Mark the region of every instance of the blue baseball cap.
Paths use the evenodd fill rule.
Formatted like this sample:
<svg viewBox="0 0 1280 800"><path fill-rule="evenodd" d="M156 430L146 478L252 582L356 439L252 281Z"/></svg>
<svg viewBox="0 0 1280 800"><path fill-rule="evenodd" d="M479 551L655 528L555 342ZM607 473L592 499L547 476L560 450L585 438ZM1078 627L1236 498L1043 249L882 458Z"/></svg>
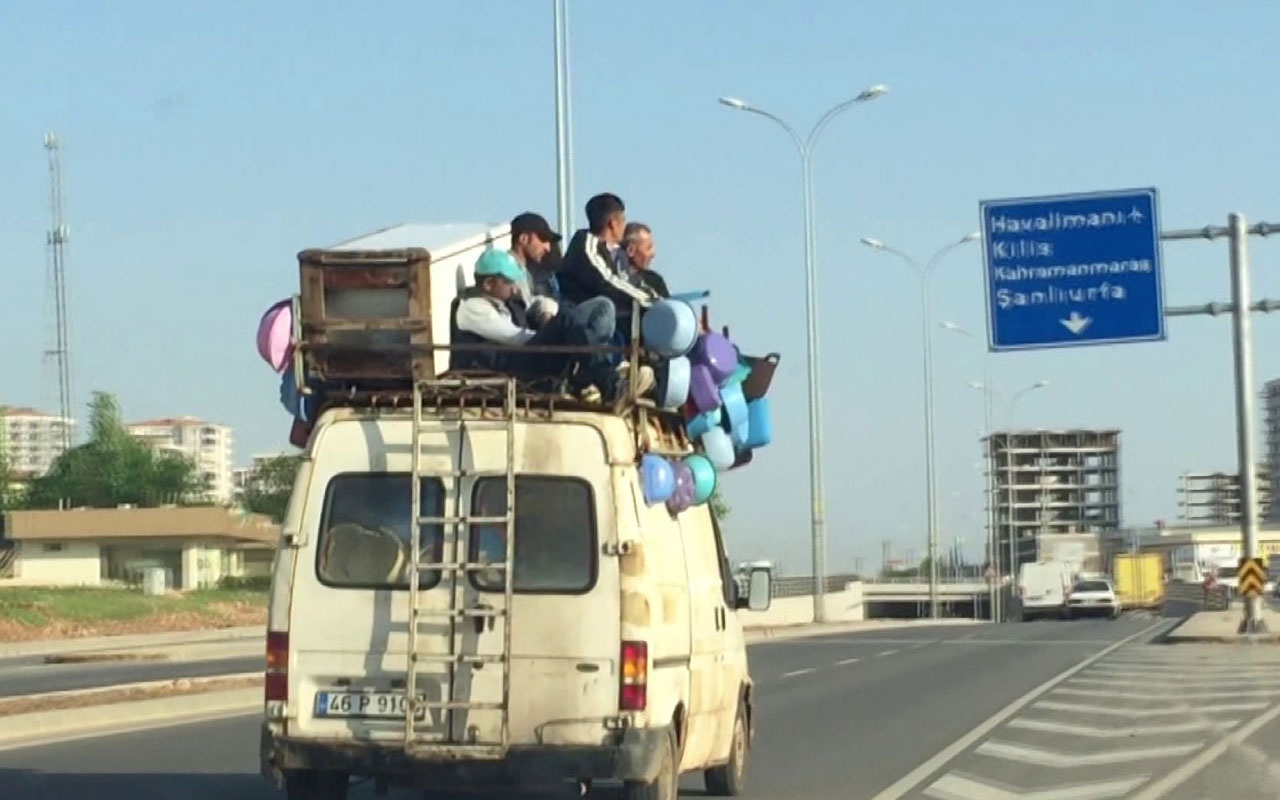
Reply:
<svg viewBox="0 0 1280 800"><path fill-rule="evenodd" d="M523 278L522 268L508 251L490 248L484 251L475 265L474 273L477 281L485 277L498 277L514 283L520 282Z"/></svg>

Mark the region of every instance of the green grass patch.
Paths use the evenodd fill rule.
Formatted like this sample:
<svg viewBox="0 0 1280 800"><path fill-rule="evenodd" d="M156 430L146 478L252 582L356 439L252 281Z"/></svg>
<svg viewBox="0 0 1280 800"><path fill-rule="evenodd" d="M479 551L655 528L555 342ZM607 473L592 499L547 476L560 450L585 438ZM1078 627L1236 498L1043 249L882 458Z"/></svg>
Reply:
<svg viewBox="0 0 1280 800"><path fill-rule="evenodd" d="M161 596L147 596L137 589L115 588L69 588L14 587L0 589L0 621L8 620L29 628L41 628L56 625L79 626L110 622L141 622L151 618L183 615L188 616L208 617L210 622L218 622L228 606L265 608L268 599L265 592L248 589L211 589Z"/></svg>

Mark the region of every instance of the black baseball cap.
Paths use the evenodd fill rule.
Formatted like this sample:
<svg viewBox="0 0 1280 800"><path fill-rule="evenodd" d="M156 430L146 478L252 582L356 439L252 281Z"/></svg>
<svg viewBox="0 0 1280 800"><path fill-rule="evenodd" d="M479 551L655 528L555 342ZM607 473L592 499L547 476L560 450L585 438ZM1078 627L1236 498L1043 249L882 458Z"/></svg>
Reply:
<svg viewBox="0 0 1280 800"><path fill-rule="evenodd" d="M543 241L550 243L557 243L561 241L561 235L553 230L547 220L541 215L534 212L524 212L513 218L510 224L512 239L516 238L522 234L529 233L533 234Z"/></svg>

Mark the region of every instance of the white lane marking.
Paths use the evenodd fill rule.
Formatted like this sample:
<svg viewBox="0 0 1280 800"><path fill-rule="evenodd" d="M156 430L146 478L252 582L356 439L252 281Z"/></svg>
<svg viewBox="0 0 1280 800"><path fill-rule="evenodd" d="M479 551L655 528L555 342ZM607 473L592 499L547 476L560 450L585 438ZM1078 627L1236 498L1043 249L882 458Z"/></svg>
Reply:
<svg viewBox="0 0 1280 800"><path fill-rule="evenodd" d="M1078 703L1060 702L1044 700L1033 703L1032 707L1048 710L1125 717L1146 717L1197 714L1209 714L1261 710L1269 705L1265 702L1210 705L1191 705L1183 703L1168 707L1139 709Z"/></svg>
<svg viewBox="0 0 1280 800"><path fill-rule="evenodd" d="M879 658L893 655L899 652L897 649L893 649L884 651L877 653L875 657Z"/></svg>
<svg viewBox="0 0 1280 800"><path fill-rule="evenodd" d="M794 677L814 672L815 668L805 668L784 673L780 676L783 678L787 678Z"/></svg>
<svg viewBox="0 0 1280 800"><path fill-rule="evenodd" d="M1029 791L1014 791L989 784L978 779L949 772L930 786L923 794L942 800L1108 800L1122 797L1148 779L1148 775L1102 782L1061 785L1048 789Z"/></svg>
<svg viewBox="0 0 1280 800"><path fill-rule="evenodd" d="M1137 692L1096 689L1083 689L1059 688L1052 693L1058 695L1121 698L1134 700L1155 701L1166 700L1168 695L1161 693ZM1254 697L1272 697L1280 695L1280 688L1269 690L1228 690L1213 692L1182 692L1177 696L1182 700L1203 700Z"/></svg>
<svg viewBox="0 0 1280 800"><path fill-rule="evenodd" d="M1098 739L1112 739L1194 732L1209 730L1225 731L1235 726L1236 721L1195 720L1186 722L1115 728L1103 728L1086 725L1071 724L1050 720L1023 717L1019 717L1009 721L1007 727L1048 733L1077 736Z"/></svg>
<svg viewBox="0 0 1280 800"><path fill-rule="evenodd" d="M1089 677L1140 678L1157 678L1157 680L1169 680L1169 678L1189 678L1187 680L1206 681L1225 673L1232 678L1248 677L1255 678L1262 678L1274 676L1276 672L1276 667L1250 667L1242 669L1235 669L1228 667L1217 667L1210 669L1116 669L1097 667L1089 670Z"/></svg>
<svg viewBox="0 0 1280 800"><path fill-rule="evenodd" d="M836 665L839 666L849 665L858 663L863 659L859 658L848 658L836 662Z"/></svg>
<svg viewBox="0 0 1280 800"><path fill-rule="evenodd" d="M1136 680L1105 677L1093 677L1094 673L1090 673L1090 677L1075 678L1068 682L1071 686L1096 686L1161 688L1170 690L1214 688L1220 686L1226 681L1236 682L1246 677L1250 678L1249 685L1256 687L1273 687L1280 686L1280 677L1276 677L1274 669L1271 676L1244 676L1233 673L1216 677L1201 677L1172 680L1169 675L1160 679Z"/></svg>
<svg viewBox="0 0 1280 800"><path fill-rule="evenodd" d="M1086 669L1127 644L1162 627L1168 627L1168 621L1162 620L1153 623L1097 652L1034 688L1014 701L899 780L875 796L872 800L897 800L913 790L954 758L1039 697L1074 675Z"/></svg>
<svg viewBox="0 0 1280 800"><path fill-rule="evenodd" d="M1265 713L1221 739L1179 767L1145 788L1143 792L1133 796L1130 800L1157 800L1190 778L1219 757L1230 748L1243 742L1260 729L1280 716L1280 703Z"/></svg>
<svg viewBox="0 0 1280 800"><path fill-rule="evenodd" d="M1006 742L987 740L974 751L981 755L1029 765L1061 768L1079 766L1096 766L1120 764L1143 760L1166 758L1185 755L1200 749L1204 742L1156 747L1124 749L1115 749L1094 753L1063 753Z"/></svg>

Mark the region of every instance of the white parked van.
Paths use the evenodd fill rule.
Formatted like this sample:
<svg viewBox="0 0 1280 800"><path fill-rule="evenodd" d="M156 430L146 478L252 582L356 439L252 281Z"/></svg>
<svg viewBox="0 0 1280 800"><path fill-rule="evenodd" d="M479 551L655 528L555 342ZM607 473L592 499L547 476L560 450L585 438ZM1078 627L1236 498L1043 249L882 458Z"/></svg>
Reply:
<svg viewBox="0 0 1280 800"><path fill-rule="evenodd" d="M1061 618L1066 615L1068 595L1073 579L1069 566L1064 562L1048 560L1024 563L1020 569L1018 586L1022 621L1048 616Z"/></svg>
<svg viewBox="0 0 1280 800"><path fill-rule="evenodd" d="M269 612L262 769L296 800L341 800L352 778L372 778L378 786L455 787L563 780L621 779L625 798L675 799L679 773L701 770L711 795L741 794L754 726L754 693L738 609L769 606L770 573L766 567L750 570L749 597L740 597L716 519L705 504L676 514L644 502L637 467L641 449L688 450L687 439L642 416L517 406L514 385L494 389L494 379L473 391L499 398L484 410L474 401L438 409L422 393L444 381L420 383L402 408L334 407L316 419L296 481L274 567Z"/></svg>

